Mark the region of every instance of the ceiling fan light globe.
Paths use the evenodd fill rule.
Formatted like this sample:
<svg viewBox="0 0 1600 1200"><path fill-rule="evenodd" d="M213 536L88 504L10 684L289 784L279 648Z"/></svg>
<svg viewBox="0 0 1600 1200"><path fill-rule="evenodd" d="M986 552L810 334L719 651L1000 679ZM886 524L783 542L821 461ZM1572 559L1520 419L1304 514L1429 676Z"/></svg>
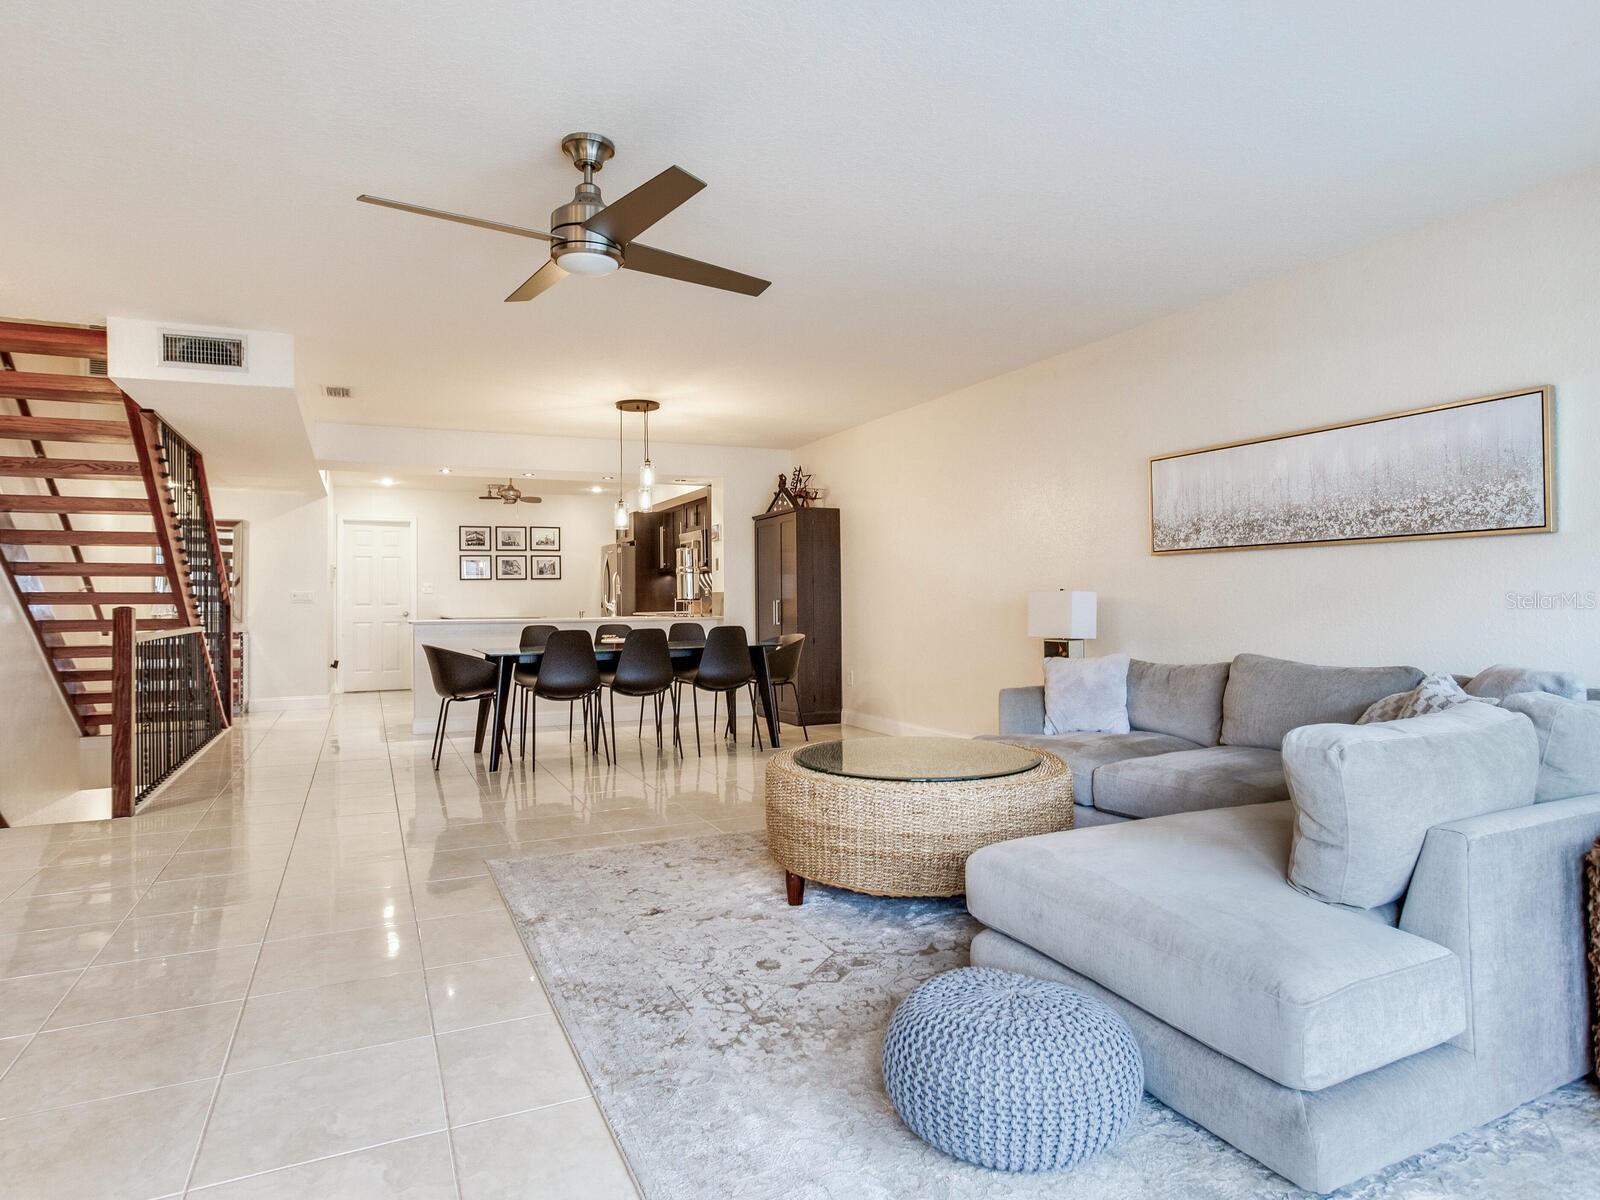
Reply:
<svg viewBox="0 0 1600 1200"><path fill-rule="evenodd" d="M563 271L580 276L596 276L608 274L616 271L620 265L616 258L606 253L587 250L569 250L559 256L559 264Z"/></svg>

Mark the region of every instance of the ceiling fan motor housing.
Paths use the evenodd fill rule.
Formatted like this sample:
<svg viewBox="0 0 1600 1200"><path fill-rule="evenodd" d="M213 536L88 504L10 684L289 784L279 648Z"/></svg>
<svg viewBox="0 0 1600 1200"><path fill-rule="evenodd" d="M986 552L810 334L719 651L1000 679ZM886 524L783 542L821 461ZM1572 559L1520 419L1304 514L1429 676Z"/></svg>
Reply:
<svg viewBox="0 0 1600 1200"><path fill-rule="evenodd" d="M577 185L572 201L553 210L550 219L552 233L556 239L551 246L551 258L559 263L563 256L576 252L605 255L620 265L622 261L622 249L618 244L600 234L586 228L583 223L605 207L598 186L589 181Z"/></svg>

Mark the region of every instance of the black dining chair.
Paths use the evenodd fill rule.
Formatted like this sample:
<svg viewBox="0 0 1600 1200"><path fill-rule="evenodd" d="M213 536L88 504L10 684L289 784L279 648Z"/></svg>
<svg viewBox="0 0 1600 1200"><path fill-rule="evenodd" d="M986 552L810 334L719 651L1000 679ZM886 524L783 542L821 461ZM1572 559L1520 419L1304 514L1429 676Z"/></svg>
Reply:
<svg viewBox="0 0 1600 1200"><path fill-rule="evenodd" d="M597 754L600 745L604 745L608 763L612 761L611 745L606 739L604 712L598 701L601 682L592 642L586 630L557 630L547 639L533 691L534 697L572 704L583 702L586 722L586 743ZM537 721L535 704L530 720L533 755L536 761Z"/></svg>
<svg viewBox="0 0 1600 1200"><path fill-rule="evenodd" d="M615 698L619 695L640 699L639 736L641 740L646 701L654 700L656 738L658 750L662 747L663 720L665 702L670 693L673 703L673 744L682 752L679 740L676 697L673 693L674 675L667 634L659 628L633 629L627 636L615 668L605 683L610 693L612 754L616 752Z"/></svg>
<svg viewBox="0 0 1600 1200"><path fill-rule="evenodd" d="M497 671L495 664L477 656L425 643L423 647L434 689L442 697L434 735L431 757L435 771L440 770L449 708L453 702L475 700L482 702L492 699L496 691ZM506 751L510 751L509 733L502 727L493 731L496 737L506 736Z"/></svg>
<svg viewBox="0 0 1600 1200"><path fill-rule="evenodd" d="M520 745L522 754L526 756L528 708L532 700L532 693L538 670L537 663L519 664L514 668L513 683L517 689L515 711L520 711L521 721ZM550 624L534 624L523 627L518 648L523 650L542 649L552 633L556 632L558 627Z"/></svg>
<svg viewBox="0 0 1600 1200"><path fill-rule="evenodd" d="M675 622L669 627L668 638L670 644L694 645L703 647L706 642L706 632L704 627L696 622ZM697 663L692 660L674 661L675 695L680 694L682 685L692 683L698 669Z"/></svg>
<svg viewBox="0 0 1600 1200"><path fill-rule="evenodd" d="M805 739L809 742L809 735L805 723L797 683L797 678L806 639L804 634L781 635L777 647L767 654L768 671L774 697L778 688L788 686L794 695L796 714Z"/></svg>
<svg viewBox="0 0 1600 1200"><path fill-rule="evenodd" d="M704 651L692 685L692 696L695 712L697 754L701 752L698 716L698 692L702 690L713 693L716 700L725 694L729 696L728 733L737 738L734 697L740 689L748 689L751 705L752 745L762 744L756 705L755 676L751 662L746 632L741 625L721 625L709 631ZM714 728L716 724L716 704L714 699Z"/></svg>

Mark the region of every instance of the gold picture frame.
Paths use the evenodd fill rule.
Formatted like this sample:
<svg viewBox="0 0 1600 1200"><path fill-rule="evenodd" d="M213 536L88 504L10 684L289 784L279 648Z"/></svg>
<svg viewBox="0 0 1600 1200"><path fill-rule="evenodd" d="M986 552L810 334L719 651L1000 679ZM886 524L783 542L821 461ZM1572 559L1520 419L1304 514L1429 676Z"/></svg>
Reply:
<svg viewBox="0 0 1600 1200"><path fill-rule="evenodd" d="M1555 532L1556 526L1553 441L1554 389L1549 384L1150 457L1148 493L1151 554L1159 556L1229 551ZM1293 494L1307 473L1325 484L1326 467L1319 470L1311 454L1348 462L1356 450L1367 453L1369 473L1381 448L1377 439L1327 438L1342 431L1379 426L1410 443L1415 478L1394 480L1396 465L1404 472L1405 445L1389 450L1376 485L1397 488L1378 506L1370 489L1357 488L1354 468L1347 469L1343 497L1330 497L1304 527L1305 537L1281 537L1293 528L1290 512L1307 513L1320 498ZM1372 509L1404 503L1407 483L1415 488L1415 503L1438 506L1442 526L1451 523L1448 511L1482 503L1492 482L1508 516L1526 519L1505 524L1376 533L1359 527L1379 515ZM1423 487L1422 447L1431 446L1448 461L1450 442L1465 442L1474 429L1494 420L1502 424L1496 463L1473 462L1452 474L1430 473ZM1317 445L1250 456L1227 456L1227 452L1303 439L1319 438ZM1430 495L1441 478L1455 479L1460 495L1440 501ZM1232 489L1233 511L1216 498L1219 489ZM1527 427L1537 398L1537 434ZM1204 503L1192 501L1194 492L1210 488ZM1239 506L1237 493L1251 492L1250 505ZM1281 493L1275 501L1253 499L1271 491ZM1341 523L1354 532L1329 537ZM1237 540L1254 528L1261 540ZM1232 470L1241 477L1231 481L1217 479ZM1443 439L1445 450L1433 445L1433 438ZM1528 475L1537 463L1537 484Z"/></svg>

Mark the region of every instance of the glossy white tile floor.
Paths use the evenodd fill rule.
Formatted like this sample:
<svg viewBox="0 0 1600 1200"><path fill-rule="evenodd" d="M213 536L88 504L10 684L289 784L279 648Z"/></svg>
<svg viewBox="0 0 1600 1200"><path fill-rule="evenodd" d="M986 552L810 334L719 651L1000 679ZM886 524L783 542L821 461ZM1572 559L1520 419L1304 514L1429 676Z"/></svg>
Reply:
<svg viewBox="0 0 1600 1200"><path fill-rule="evenodd" d="M343 696L332 711L249 715L142 814L128 820L0 830L0 1193L14 1197L243 1200L248 1197L573 1198L634 1197L635 1191L485 867L485 860L763 827L760 754L702 733L707 754L679 759L620 730L617 766L589 757L559 734L540 738L541 760L489 775L467 741L451 740L440 772L430 769L428 737L410 734L410 693Z"/></svg>

